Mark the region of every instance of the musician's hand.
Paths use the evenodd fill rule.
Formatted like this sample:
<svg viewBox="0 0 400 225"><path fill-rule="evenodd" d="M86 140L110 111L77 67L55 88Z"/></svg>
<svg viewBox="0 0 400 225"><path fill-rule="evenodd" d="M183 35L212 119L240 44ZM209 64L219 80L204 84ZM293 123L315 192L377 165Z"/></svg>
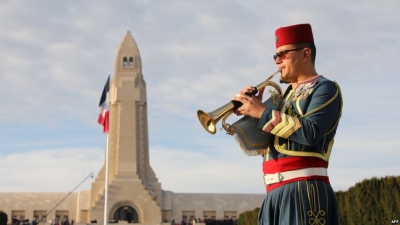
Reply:
<svg viewBox="0 0 400 225"><path fill-rule="evenodd" d="M240 113L239 110L235 110L233 113L238 116L244 115ZM234 98L233 100L235 100Z"/></svg>
<svg viewBox="0 0 400 225"><path fill-rule="evenodd" d="M239 94L234 97L233 96L233 100L239 101L243 103L243 105L234 112L237 115L248 115L255 118L261 118L262 115L266 107L256 96L249 96L241 94Z"/></svg>
<svg viewBox="0 0 400 225"><path fill-rule="evenodd" d="M241 95L245 95L247 93L252 93L255 89L254 87L250 86L247 87L243 89L242 90L240 93ZM263 97L263 95L265 88L261 88L255 96L255 98L259 100L260 101L262 101Z"/></svg>

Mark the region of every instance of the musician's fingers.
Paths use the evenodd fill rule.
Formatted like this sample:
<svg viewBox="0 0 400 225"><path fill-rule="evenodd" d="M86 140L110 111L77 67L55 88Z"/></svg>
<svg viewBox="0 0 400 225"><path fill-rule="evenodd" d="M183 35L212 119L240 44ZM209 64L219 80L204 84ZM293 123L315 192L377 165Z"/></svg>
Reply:
<svg viewBox="0 0 400 225"><path fill-rule="evenodd" d="M244 98L243 96L242 101L245 106L244 109L246 109L246 111L250 110L253 106L254 105L258 104L257 103L256 101L259 101L256 96L250 96L252 97L247 96L245 97Z"/></svg>
<svg viewBox="0 0 400 225"><path fill-rule="evenodd" d="M243 89L242 90L240 93L240 94L245 95L247 93L251 93L255 90L254 87L250 86L248 87L247 87Z"/></svg>
<svg viewBox="0 0 400 225"><path fill-rule="evenodd" d="M239 109L237 109L232 112L236 115L240 115L240 113Z"/></svg>
<svg viewBox="0 0 400 225"><path fill-rule="evenodd" d="M245 95L248 91L248 89L243 89L240 93L241 95Z"/></svg>
<svg viewBox="0 0 400 225"><path fill-rule="evenodd" d="M237 109L236 111L235 109L234 114L238 116L242 115Z"/></svg>
<svg viewBox="0 0 400 225"><path fill-rule="evenodd" d="M238 108L239 115L245 115L245 111L246 111L244 107L243 106Z"/></svg>
<svg viewBox="0 0 400 225"><path fill-rule="evenodd" d="M248 88L247 86L247 91L245 92L249 93L251 93L256 89L254 87L250 86Z"/></svg>
<svg viewBox="0 0 400 225"><path fill-rule="evenodd" d="M242 89L242 91L246 92L249 91L253 90L254 88L252 86L248 86L248 87Z"/></svg>
<svg viewBox="0 0 400 225"><path fill-rule="evenodd" d="M241 94L240 96L242 103L244 99L244 101L250 101L248 100L252 98L244 94Z"/></svg>
<svg viewBox="0 0 400 225"><path fill-rule="evenodd" d="M259 96L251 96L250 100L248 101L252 104L256 104L260 102L261 102L261 100Z"/></svg>

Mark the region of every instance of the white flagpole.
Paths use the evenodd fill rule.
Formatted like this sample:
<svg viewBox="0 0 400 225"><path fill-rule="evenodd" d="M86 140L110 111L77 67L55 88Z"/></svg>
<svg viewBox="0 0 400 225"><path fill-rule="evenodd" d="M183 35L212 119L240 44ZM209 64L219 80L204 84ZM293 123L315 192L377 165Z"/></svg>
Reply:
<svg viewBox="0 0 400 225"><path fill-rule="evenodd" d="M108 215L107 217L108 207L108 186L109 162L109 133L107 133L106 144L106 164L105 181L105 193L104 218L104 225L107 225L108 221Z"/></svg>
<svg viewBox="0 0 400 225"><path fill-rule="evenodd" d="M106 146L106 161L105 188L105 192L104 219L104 225L107 225L108 223L108 189L109 183L108 185L109 171L109 131L107 131ZM111 73L109 70L110 83L109 81L108 95L109 117L110 115L111 106L110 101L110 91L111 77ZM110 123L110 119L108 118L109 123ZM106 100L107 102L107 97Z"/></svg>

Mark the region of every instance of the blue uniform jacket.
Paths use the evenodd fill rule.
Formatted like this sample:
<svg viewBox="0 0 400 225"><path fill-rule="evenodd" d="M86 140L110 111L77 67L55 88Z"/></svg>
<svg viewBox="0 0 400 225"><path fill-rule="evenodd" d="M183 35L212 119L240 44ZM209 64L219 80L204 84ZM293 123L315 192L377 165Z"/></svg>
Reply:
<svg viewBox="0 0 400 225"><path fill-rule="evenodd" d="M265 160L272 158L279 158L293 156L318 157L328 162L336 131L341 115L343 102L340 89L337 83L329 80L322 76L318 75L306 81L299 83L297 88L294 91L290 85L284 94L284 98L278 111L266 107L259 121L258 128L275 135L274 139L270 145L268 153L265 156Z"/></svg>

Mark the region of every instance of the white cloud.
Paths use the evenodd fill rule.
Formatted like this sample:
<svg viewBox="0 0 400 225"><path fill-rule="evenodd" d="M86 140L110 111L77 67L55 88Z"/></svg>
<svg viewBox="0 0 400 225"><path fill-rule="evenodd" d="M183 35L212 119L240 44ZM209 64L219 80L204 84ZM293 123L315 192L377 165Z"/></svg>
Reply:
<svg viewBox="0 0 400 225"><path fill-rule="evenodd" d="M67 192L71 191L91 173L96 175L104 161L104 150L96 148L64 148L58 149L34 150L21 153L2 154L0 161L0 170L3 171L2 176L2 184L0 191L5 192ZM90 189L91 183L90 179L85 181L77 190Z"/></svg>

